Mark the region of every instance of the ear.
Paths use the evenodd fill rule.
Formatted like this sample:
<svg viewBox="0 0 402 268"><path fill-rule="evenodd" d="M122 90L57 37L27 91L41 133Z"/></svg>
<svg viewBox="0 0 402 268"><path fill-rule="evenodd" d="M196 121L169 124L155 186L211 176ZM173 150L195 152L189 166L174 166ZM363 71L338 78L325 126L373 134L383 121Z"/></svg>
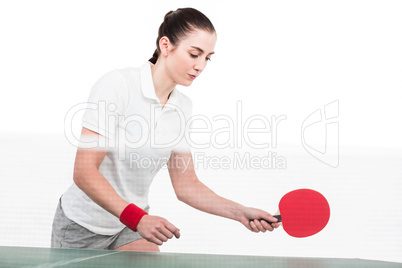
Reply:
<svg viewBox="0 0 402 268"><path fill-rule="evenodd" d="M163 36L159 41L159 45L161 53L163 56L167 56L169 52L170 52L172 48L172 44L170 42L169 38L165 36Z"/></svg>

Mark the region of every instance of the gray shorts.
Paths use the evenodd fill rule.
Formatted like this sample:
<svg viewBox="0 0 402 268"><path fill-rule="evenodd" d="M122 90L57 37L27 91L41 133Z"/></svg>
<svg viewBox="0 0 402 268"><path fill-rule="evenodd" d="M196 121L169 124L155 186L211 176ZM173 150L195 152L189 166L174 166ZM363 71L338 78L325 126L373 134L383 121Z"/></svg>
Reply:
<svg viewBox="0 0 402 268"><path fill-rule="evenodd" d="M55 215L52 228L51 247L54 248L79 248L94 249L113 250L119 247L137 240L142 239L141 235L137 232L135 232L126 227L121 231L114 235L102 235L94 233L82 226L67 218L63 211L61 204L61 198L60 200Z"/></svg>

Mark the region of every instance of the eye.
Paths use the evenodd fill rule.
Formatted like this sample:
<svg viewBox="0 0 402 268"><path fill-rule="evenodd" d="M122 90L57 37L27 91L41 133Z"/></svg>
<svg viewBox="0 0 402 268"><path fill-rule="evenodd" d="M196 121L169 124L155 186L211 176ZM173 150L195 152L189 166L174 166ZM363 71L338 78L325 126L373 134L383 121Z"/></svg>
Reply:
<svg viewBox="0 0 402 268"><path fill-rule="evenodd" d="M190 52L190 56L193 58L198 58L198 55L192 54Z"/></svg>
<svg viewBox="0 0 402 268"><path fill-rule="evenodd" d="M206 59L207 61L211 61L211 58L207 57Z"/></svg>

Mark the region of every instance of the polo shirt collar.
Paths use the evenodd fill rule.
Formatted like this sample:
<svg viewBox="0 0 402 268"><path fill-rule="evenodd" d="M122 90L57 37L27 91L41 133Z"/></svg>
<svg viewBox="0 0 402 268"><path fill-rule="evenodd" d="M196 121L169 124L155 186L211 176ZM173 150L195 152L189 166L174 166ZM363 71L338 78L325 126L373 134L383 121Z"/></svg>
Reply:
<svg viewBox="0 0 402 268"><path fill-rule="evenodd" d="M150 62L147 62L142 66L140 70L141 82L141 86L143 94L146 98L152 99L156 101L157 103L161 103L156 95L155 90L153 83L151 68L154 65ZM179 106L179 99L178 92L176 88L174 88L169 97L167 104L170 104L174 106ZM168 107L170 105L168 105L164 107Z"/></svg>
<svg viewBox="0 0 402 268"><path fill-rule="evenodd" d="M154 65L150 62L147 62L142 66L140 70L141 82L141 87L143 94L146 98L152 99L158 101L158 99L155 93L155 91L152 78L151 66Z"/></svg>

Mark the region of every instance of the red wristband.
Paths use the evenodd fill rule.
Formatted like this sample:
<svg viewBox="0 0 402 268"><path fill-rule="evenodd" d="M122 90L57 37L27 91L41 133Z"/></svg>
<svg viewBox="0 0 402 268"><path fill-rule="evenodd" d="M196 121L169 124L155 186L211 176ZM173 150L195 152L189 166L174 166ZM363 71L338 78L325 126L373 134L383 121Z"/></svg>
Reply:
<svg viewBox="0 0 402 268"><path fill-rule="evenodd" d="M144 215L148 215L148 213L140 208L133 204L129 204L123 211L120 216L120 221L124 224L129 228L135 232L137 231L136 228L139 222Z"/></svg>

